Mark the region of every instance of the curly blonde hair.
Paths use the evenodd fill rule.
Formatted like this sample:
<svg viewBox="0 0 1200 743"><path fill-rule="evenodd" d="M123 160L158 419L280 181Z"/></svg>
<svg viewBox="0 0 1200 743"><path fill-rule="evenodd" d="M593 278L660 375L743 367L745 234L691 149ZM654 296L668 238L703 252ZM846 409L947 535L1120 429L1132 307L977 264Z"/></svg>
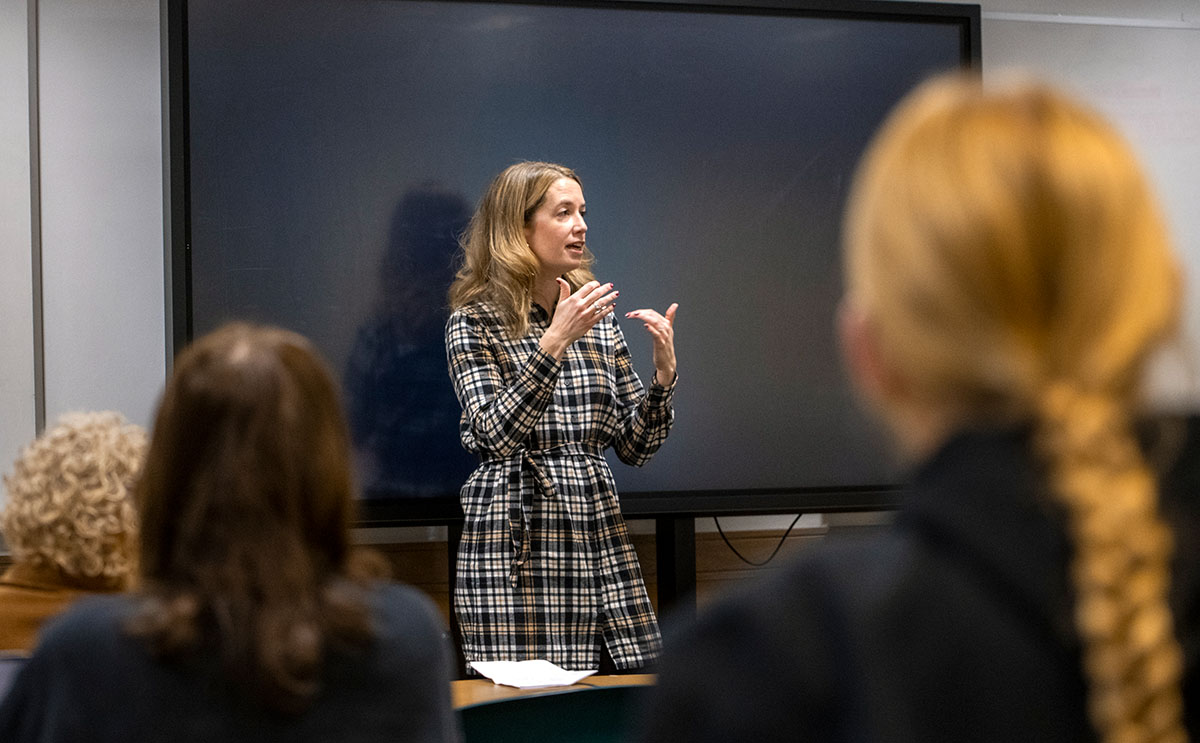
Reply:
<svg viewBox="0 0 1200 743"><path fill-rule="evenodd" d="M132 491L141 469L147 445L147 433L117 412L67 413L22 451L10 474L3 477L8 496L0 513L0 528L16 562L59 570L64 576L124 584L132 574L136 563L137 521Z"/></svg>

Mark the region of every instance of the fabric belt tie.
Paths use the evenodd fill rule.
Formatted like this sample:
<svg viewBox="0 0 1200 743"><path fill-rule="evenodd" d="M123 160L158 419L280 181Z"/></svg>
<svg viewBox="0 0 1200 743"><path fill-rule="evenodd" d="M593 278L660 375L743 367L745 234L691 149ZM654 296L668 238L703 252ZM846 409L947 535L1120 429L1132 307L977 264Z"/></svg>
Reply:
<svg viewBox="0 0 1200 743"><path fill-rule="evenodd" d="M518 460L519 466L510 468L509 483L509 522L510 538L513 548L513 557L510 564L509 582L513 587L517 587L520 568L529 560L531 523L535 494L539 493L546 499L559 499L556 487L546 472L542 458L544 454L564 455L601 456L599 449L578 443L569 443L543 449L519 449L501 461ZM525 486L524 475L527 471L532 475L533 488Z"/></svg>

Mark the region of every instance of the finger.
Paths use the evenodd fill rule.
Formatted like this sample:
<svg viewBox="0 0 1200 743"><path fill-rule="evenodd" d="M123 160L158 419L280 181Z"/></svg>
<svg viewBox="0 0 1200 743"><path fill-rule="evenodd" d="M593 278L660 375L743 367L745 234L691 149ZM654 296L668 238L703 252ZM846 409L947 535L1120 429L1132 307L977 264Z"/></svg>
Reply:
<svg viewBox="0 0 1200 743"><path fill-rule="evenodd" d="M655 310L643 308L643 309L634 310L626 314L626 317L633 318L637 318L647 322L653 321L656 318L661 317Z"/></svg>
<svg viewBox="0 0 1200 743"><path fill-rule="evenodd" d="M647 327L652 327L656 329L661 329L666 327L665 320L655 313L654 314L644 312L638 315L637 319L641 320Z"/></svg>
<svg viewBox="0 0 1200 743"><path fill-rule="evenodd" d="M572 295L572 299L578 302L580 308L589 305L591 301L589 297L598 284L594 281L590 281L582 286Z"/></svg>
<svg viewBox="0 0 1200 743"><path fill-rule="evenodd" d="M666 327L670 327L669 322L661 315L656 311L652 309L639 309L626 314L626 317L639 319L645 323L653 324L659 326Z"/></svg>
<svg viewBox="0 0 1200 743"><path fill-rule="evenodd" d="M570 287L567 281L560 277L555 278L559 285L559 301L560 303L570 295Z"/></svg>
<svg viewBox="0 0 1200 743"><path fill-rule="evenodd" d="M643 325L656 341L661 339L665 331L662 326L652 321L643 318Z"/></svg>
<svg viewBox="0 0 1200 743"><path fill-rule="evenodd" d="M589 321L589 327L593 326L602 319L614 311L613 305L609 305L600 308L598 311L594 311L588 319Z"/></svg>
<svg viewBox="0 0 1200 743"><path fill-rule="evenodd" d="M668 323L673 327L673 325L678 307L678 303L672 303L668 308L665 313L665 317Z"/></svg>
<svg viewBox="0 0 1200 743"><path fill-rule="evenodd" d="M620 295L618 291L609 291L612 287L611 283L599 287L584 300L588 303L585 308L594 313L599 313L601 309L614 306L616 297Z"/></svg>
<svg viewBox="0 0 1200 743"><path fill-rule="evenodd" d="M581 297L585 302L592 303L596 302L607 293L611 291L613 287L613 283L601 284L597 283L586 296Z"/></svg>
<svg viewBox="0 0 1200 743"><path fill-rule="evenodd" d="M601 306L608 307L614 306L616 299L619 297L620 291L612 291L595 300L595 302Z"/></svg>

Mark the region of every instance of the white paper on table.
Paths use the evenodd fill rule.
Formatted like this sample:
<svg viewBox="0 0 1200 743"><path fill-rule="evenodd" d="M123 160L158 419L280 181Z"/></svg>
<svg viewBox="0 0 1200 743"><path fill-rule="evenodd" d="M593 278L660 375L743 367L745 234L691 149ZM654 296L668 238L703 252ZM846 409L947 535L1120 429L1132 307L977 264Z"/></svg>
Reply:
<svg viewBox="0 0 1200 743"><path fill-rule="evenodd" d="M589 676L595 674L598 670L568 671L546 660L539 659L524 661L471 661L470 666L497 684L522 688L535 688L572 685Z"/></svg>

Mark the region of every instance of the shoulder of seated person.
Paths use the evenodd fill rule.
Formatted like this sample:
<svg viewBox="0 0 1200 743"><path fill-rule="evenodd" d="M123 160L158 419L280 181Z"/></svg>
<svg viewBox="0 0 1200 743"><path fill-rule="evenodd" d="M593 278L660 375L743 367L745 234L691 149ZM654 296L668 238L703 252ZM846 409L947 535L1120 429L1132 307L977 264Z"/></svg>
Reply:
<svg viewBox="0 0 1200 743"><path fill-rule="evenodd" d="M36 652L44 647L55 648L58 652L90 654L106 641L117 640L124 636L123 624L134 608L134 603L129 595L90 595L73 602L67 610L48 621L41 633Z"/></svg>
<svg viewBox="0 0 1200 743"><path fill-rule="evenodd" d="M404 620L418 626L427 625L431 628L438 628L441 624L440 613L430 597L420 590L407 584L389 582L378 584L371 589L371 601L373 609L384 619Z"/></svg>

